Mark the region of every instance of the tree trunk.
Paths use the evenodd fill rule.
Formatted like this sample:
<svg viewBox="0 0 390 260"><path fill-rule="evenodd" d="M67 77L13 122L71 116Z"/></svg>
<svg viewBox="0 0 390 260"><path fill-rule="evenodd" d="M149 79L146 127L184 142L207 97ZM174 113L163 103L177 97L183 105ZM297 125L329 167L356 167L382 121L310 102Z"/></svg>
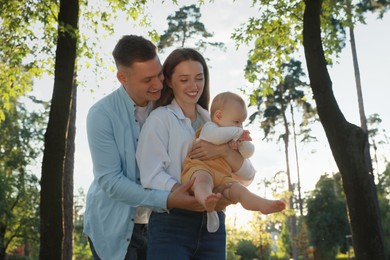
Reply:
<svg viewBox="0 0 390 260"><path fill-rule="evenodd" d="M59 27L58 32L58 40L56 53L54 87L48 125L45 135L45 146L42 165L41 188L40 215L40 259L47 260L62 259L63 221L63 179L70 115L72 94L73 80L75 66L77 39L77 29L79 5L78 0L61 0L58 18Z"/></svg>
<svg viewBox="0 0 390 260"><path fill-rule="evenodd" d="M288 189L291 194L290 193L289 200L289 207L290 209L294 209L294 199L293 201L294 193L291 179L291 175L289 159L289 138L290 132L289 130L287 117L286 116L284 111L282 115L283 116L283 120L285 129L285 133L283 139L285 147L286 172L287 176L288 184ZM290 230L292 241L291 239L291 243L292 252L291 252L293 260L298 260L298 250L296 241L297 237L296 217L295 212L293 214L288 217L289 230ZM282 108L282 112L283 111L287 110L285 108ZM281 104L282 106L283 107L283 104Z"/></svg>
<svg viewBox="0 0 390 260"><path fill-rule="evenodd" d="M321 40L320 16L322 1L314 0L306 0L305 4L303 37L305 54L309 76L311 86L317 106L319 116L324 129L337 165L342 176L344 190L346 195L355 253L356 259L385 259L383 237L381 233L380 218L375 208L374 197L375 197L369 174L366 165L365 148L367 136L361 128L346 121L337 104L332 89L332 83L327 70L327 66Z"/></svg>
<svg viewBox="0 0 390 260"><path fill-rule="evenodd" d="M73 250L73 203L74 183L73 179L74 161L75 144L76 128L75 124L76 122L76 112L77 94L76 75L74 81L72 95L71 111L66 150L66 156L65 163L63 181L64 211L64 228L63 251L63 255L62 260L72 260Z"/></svg>
<svg viewBox="0 0 390 260"><path fill-rule="evenodd" d="M376 187L375 180L370 151L370 145L368 136L368 132L367 123L364 106L362 90L361 82L360 77L360 72L357 55L356 45L354 33L354 26L351 24L349 28L350 32L350 40L352 53L355 76L356 87L357 91L359 112L360 117L361 127L366 135L365 142L364 153L367 170L369 174L370 178L370 182L372 186L373 192L373 196L374 201L373 202L378 215L380 216L380 212ZM381 236L383 237L383 229L381 227ZM382 225L381 220L379 216L380 228Z"/></svg>
<svg viewBox="0 0 390 260"><path fill-rule="evenodd" d="M299 163L299 159L297 143L297 137L295 124L294 111L292 104L290 104L290 109L292 120L293 137L294 143L294 149L296 162L297 176L297 182L298 198L298 202L299 206L300 216L303 216L303 204L301 192L300 170Z"/></svg>

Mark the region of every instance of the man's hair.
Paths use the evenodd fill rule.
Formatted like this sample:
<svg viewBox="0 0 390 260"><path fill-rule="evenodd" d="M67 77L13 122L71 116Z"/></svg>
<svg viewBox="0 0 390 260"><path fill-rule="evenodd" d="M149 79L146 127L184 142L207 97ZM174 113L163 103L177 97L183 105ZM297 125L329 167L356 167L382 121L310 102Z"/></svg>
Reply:
<svg viewBox="0 0 390 260"><path fill-rule="evenodd" d="M155 45L150 41L140 36L134 35L125 35L119 40L114 49L112 53L117 67L120 66L124 66L129 67L135 62L142 62L147 61L153 59L157 56L157 50Z"/></svg>
<svg viewBox="0 0 390 260"><path fill-rule="evenodd" d="M227 106L233 101L238 102L243 108L246 112L246 106L245 102L240 95L228 91L227 92L223 92L215 96L212 102L210 109L211 119L214 115L217 110L222 110Z"/></svg>

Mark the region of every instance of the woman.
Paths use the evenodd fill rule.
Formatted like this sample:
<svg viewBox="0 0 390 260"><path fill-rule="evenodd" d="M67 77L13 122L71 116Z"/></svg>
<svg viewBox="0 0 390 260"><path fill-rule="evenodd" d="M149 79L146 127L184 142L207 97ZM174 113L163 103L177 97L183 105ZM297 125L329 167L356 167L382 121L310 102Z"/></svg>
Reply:
<svg viewBox="0 0 390 260"><path fill-rule="evenodd" d="M155 104L156 108L147 119L141 132L137 152L137 159L140 170L142 184L147 188L171 191L180 186L180 179L184 158L191 149L195 131L210 119L208 111L209 99L209 72L204 58L196 50L184 48L173 51L167 58L163 65L164 82L161 97ZM226 259L226 234L224 222L225 218L224 212L218 211L219 222L219 229L214 233L208 233L206 226L206 211L199 212L176 209L171 209L169 213L157 213L153 212L149 220L148 231L148 259L178 259L182 260L189 259ZM195 158L202 159L223 156L231 165L234 170L238 170L243 165L243 160L237 151L230 149L228 145L216 146L204 142L194 145L190 154Z"/></svg>

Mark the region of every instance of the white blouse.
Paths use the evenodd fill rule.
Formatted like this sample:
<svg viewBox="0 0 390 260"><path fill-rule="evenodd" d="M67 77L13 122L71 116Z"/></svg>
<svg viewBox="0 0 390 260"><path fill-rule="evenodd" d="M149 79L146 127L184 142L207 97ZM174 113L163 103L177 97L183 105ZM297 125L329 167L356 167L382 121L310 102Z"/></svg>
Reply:
<svg viewBox="0 0 390 260"><path fill-rule="evenodd" d="M146 188L156 189L170 191L175 184L180 181L183 164L185 158L192 146L195 134L195 132L191 125L190 119L185 116L176 101L174 99L171 104L163 107L160 107L151 112L144 124L140 133L136 156L140 172L141 181L142 185ZM210 121L209 112L198 105L197 110L204 122Z"/></svg>

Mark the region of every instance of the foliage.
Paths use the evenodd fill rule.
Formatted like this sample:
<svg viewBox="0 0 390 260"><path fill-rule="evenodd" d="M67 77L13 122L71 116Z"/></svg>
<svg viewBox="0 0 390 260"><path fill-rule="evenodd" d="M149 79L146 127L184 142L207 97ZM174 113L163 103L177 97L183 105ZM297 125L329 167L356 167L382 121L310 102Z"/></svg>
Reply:
<svg viewBox="0 0 390 260"><path fill-rule="evenodd" d="M310 256L310 248L309 235L309 231L306 222L304 221L304 217L301 216L298 220L299 221L298 226L298 233L295 239L295 244L297 245L298 253L299 255L303 256L304 259L308 259Z"/></svg>
<svg viewBox="0 0 390 260"><path fill-rule="evenodd" d="M85 194L81 187L78 191L78 195L75 196L74 201L75 199L74 208L74 257L76 260L80 259L81 260L92 259L92 255L88 241L87 236L83 232L83 224L84 216L82 213L84 209L85 203Z"/></svg>
<svg viewBox="0 0 390 260"><path fill-rule="evenodd" d="M0 0L0 28L1 32L0 39L0 100L1 104L0 115L0 122L4 120L6 111L12 109L13 100L21 96L27 91L31 91L31 79L34 77L40 77L44 72L48 72L53 64L53 59L47 58L53 56L53 52L55 29L55 18L52 13L57 13L58 9L55 1L34 1L24 0L20 1L12 0Z"/></svg>
<svg viewBox="0 0 390 260"><path fill-rule="evenodd" d="M378 199L379 206L381 215L384 238L385 245L387 258L390 258L390 163L388 163L385 171L379 175L379 180L377 185Z"/></svg>
<svg viewBox="0 0 390 260"><path fill-rule="evenodd" d="M253 216L246 226L245 229L241 228L238 229L228 225L227 228L227 245L228 259L245 259L268 259L273 252L281 250L276 245L276 240L281 231L282 223L286 221L286 216L282 213L271 214L266 216L262 215L257 212L253 212ZM242 258L237 258L238 255ZM250 257L252 258L245 258Z"/></svg>
<svg viewBox="0 0 390 260"><path fill-rule="evenodd" d="M330 177L324 174L317 183L314 191L312 191L307 200L307 208L308 212L306 217L306 221L310 234L310 239L315 249L315 252L321 252L322 255L327 255L328 259L334 259L339 249L345 241L345 237L350 234L350 232L347 217L345 197L344 197L340 181L340 176Z"/></svg>
<svg viewBox="0 0 390 260"><path fill-rule="evenodd" d="M59 0L53 0L31 1L27 0L0 0L0 28L1 32L0 39L0 99L1 103L0 116L0 123L5 117L4 112L12 106L12 100L31 90L32 78L40 78L43 74L53 75L55 58L55 49L58 30L68 30L70 29L57 24L59 5ZM104 55L100 51L105 37L113 33L115 27L113 23L121 16L137 20L139 24L147 24L146 16L142 16L146 1L142 0L133 1L117 0L82 0L80 4L81 13L80 18L80 31L71 32L79 36L78 57L79 68L83 68L89 70L95 74L97 79L97 86L106 75L107 71L103 65ZM79 72L79 81L83 84L87 79L80 76L85 74Z"/></svg>
<svg viewBox="0 0 390 260"><path fill-rule="evenodd" d="M240 27L236 29L232 36L238 46L242 44L253 44L254 48L249 52L249 59L246 68L246 78L251 82L256 84L262 94L266 94L270 93L270 87L281 81L283 77L281 67L299 54L302 50L303 40L302 34L303 28L303 23L304 1L298 0L291 1L289 0L273 1L267 0L254 0L253 5L259 9L259 15L256 17L250 17L247 22ZM323 6L321 23L323 31L323 41L325 53L328 63L332 63L331 57L339 54L345 45L346 35L344 28L350 22L347 18L347 12L345 3L343 1L325 0ZM355 16L355 21L364 22L363 12L361 8L355 8L350 12Z"/></svg>
<svg viewBox="0 0 390 260"><path fill-rule="evenodd" d="M104 79L111 73L113 68L107 70L107 65L104 61L111 57L111 53L103 52L104 42L107 37L113 34L118 23L121 23L125 18L125 21L133 21L133 26L147 26L149 23L145 8L147 1L143 0L128 1L124 0L80 0L79 31L79 35L77 66L79 71L84 70L90 72L88 73L78 73L78 85L85 86L88 80L88 85L99 86ZM92 72L95 77L89 77L90 73Z"/></svg>
<svg viewBox="0 0 390 260"><path fill-rule="evenodd" d="M256 247L251 240L247 240L243 239L245 240L240 240L237 246L236 253L236 254L240 256L242 260L251 260L256 258L257 254L257 249Z"/></svg>
<svg viewBox="0 0 390 260"><path fill-rule="evenodd" d="M30 253L37 255L38 233L39 218L38 214L39 200L38 178L30 172L30 167L42 153L43 137L43 132L46 121L47 104L43 103L39 106L43 105L43 110L31 112L27 110L26 106L20 99L12 99L13 106L5 112L5 120L1 122L0 133L0 225L0 255L22 246L29 249ZM32 99L36 103L41 103L38 100Z"/></svg>
<svg viewBox="0 0 390 260"><path fill-rule="evenodd" d="M387 149L390 142L389 138L386 133L385 129L384 129L379 125L383 122L379 115L375 113L367 117L368 133L368 135L370 143L370 147L373 152L372 151L373 160L376 164L377 172L379 172L379 165L377 165L381 162L387 162L388 158L386 157L386 153L382 153L383 157L382 158L378 158L378 149L386 150Z"/></svg>
<svg viewBox="0 0 390 260"><path fill-rule="evenodd" d="M264 138L269 140L278 132L275 130L281 131L278 140L283 140L285 156L287 184L290 194L288 201L290 209L294 211L294 205L293 196L294 188L291 182L291 178L289 156L289 151L288 147L290 143L290 135L294 132L294 141L296 132L295 125L294 109L301 110L302 119L300 124L302 137L302 141L307 141L315 138L310 135L309 124L316 115L316 111L308 101L308 97L310 89L306 83L300 79L304 74L299 61L292 60L282 66L283 74L285 75L283 80L276 85L268 86L270 91L266 94L262 92L261 88L254 90L250 95L250 105L257 107L256 111L248 117L251 124L257 117L260 117L260 127L264 132ZM296 219L294 214L290 214L289 220L292 238L295 239L296 233ZM293 253L294 257L298 252L293 244ZM287 117L289 113L292 117ZM291 124L293 128L291 132Z"/></svg>
<svg viewBox="0 0 390 260"><path fill-rule="evenodd" d="M379 18L382 18L385 12L387 12L390 8L390 1L388 0L381 0L371 1L367 0L365 1L361 1L358 3L358 7L363 10L367 10L369 11L376 12L379 14Z"/></svg>
<svg viewBox="0 0 390 260"><path fill-rule="evenodd" d="M207 31L204 25L200 20L201 15L200 8L193 4L194 5L185 6L181 7L174 15L169 15L167 19L168 23L168 28L160 37L158 44L158 48L161 50L174 46L178 43L181 45L175 47L186 47L191 45L189 44L194 44L195 48L200 50L204 50L208 45L210 46L217 47L223 49L225 45L221 42L214 42L206 41L206 39L211 38L214 34ZM195 39L197 35L199 39L196 40ZM191 40L195 40L195 41L191 42Z"/></svg>
<svg viewBox="0 0 390 260"><path fill-rule="evenodd" d="M310 89L307 84L300 79L305 75L301 67L301 62L292 60L287 64L283 64L284 78L281 82L271 88L271 92L264 96L259 91L259 89L250 94L250 101L249 105L258 107L257 109L249 118L250 124L258 117L264 119L259 123L264 132L264 138L269 138L269 135L275 134L275 128L278 124L279 121L286 128L285 115L289 110L287 109L294 104L296 108L302 108L302 119L301 128L304 135L303 140L312 139L308 126L310 119L315 117L316 112L309 101ZM289 132L285 132L281 137L285 135L289 135Z"/></svg>
<svg viewBox="0 0 390 260"><path fill-rule="evenodd" d="M83 232L83 226L82 222L76 222L74 225L74 247L73 251L75 259L92 259L92 255L88 241L87 237L86 236Z"/></svg>
<svg viewBox="0 0 390 260"><path fill-rule="evenodd" d="M287 219L282 225L282 227L278 242L277 243L279 250L279 254L282 254L286 257L291 258L292 254L292 241L291 234L288 227L287 223Z"/></svg>

